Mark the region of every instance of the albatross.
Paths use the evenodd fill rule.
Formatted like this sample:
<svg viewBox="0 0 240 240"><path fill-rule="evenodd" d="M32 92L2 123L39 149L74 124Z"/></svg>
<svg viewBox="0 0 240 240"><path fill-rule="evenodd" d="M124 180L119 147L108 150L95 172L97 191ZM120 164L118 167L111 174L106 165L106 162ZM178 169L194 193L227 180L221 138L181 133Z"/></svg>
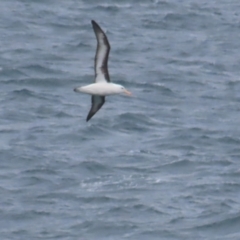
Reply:
<svg viewBox="0 0 240 240"><path fill-rule="evenodd" d="M94 69L95 69L95 83L80 87L74 88L74 91L88 94L92 95L91 100L92 103L91 108L85 121L89 121L103 105L105 102L105 97L110 95L121 94L123 93L127 95L132 95L124 86L117 84L111 83L108 70L108 58L110 50L110 45L106 35L97 23L93 19L91 22L97 41L97 49L96 49Z"/></svg>

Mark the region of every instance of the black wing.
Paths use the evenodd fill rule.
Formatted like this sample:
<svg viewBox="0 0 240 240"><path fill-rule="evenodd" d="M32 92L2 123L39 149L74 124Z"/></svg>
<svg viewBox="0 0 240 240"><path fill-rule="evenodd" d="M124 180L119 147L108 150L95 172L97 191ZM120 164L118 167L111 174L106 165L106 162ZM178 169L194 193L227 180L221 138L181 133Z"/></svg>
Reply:
<svg viewBox="0 0 240 240"><path fill-rule="evenodd" d="M97 23L93 20L92 19L92 24L97 40L97 48L95 58L95 81L98 82L105 81L110 82L110 79L108 71L108 58L110 50L110 45L108 41L107 37L103 31Z"/></svg>
<svg viewBox="0 0 240 240"><path fill-rule="evenodd" d="M101 96L93 95L92 98L92 105L87 117L86 121L89 121L94 115L103 105L105 102L105 96Z"/></svg>

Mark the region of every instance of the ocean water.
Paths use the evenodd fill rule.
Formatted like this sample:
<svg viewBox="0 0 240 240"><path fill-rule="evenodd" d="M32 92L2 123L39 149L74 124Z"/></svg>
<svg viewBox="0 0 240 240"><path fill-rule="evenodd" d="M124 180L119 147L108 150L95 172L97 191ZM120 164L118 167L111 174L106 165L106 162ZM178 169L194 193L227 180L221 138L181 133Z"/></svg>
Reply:
<svg viewBox="0 0 240 240"><path fill-rule="evenodd" d="M240 240L240 71L240 6L238 0L194 0L116 1L93 1L63 0L53 1L1 0L0 5L0 195L0 240L60 239L64 240L81 239L86 240L99 239L130 239L143 240L147 239L182 240L202 239L217 240ZM115 96L107 97L105 105L89 122L85 120L91 104L90 96L73 92L73 88L92 83L94 79L93 65L96 43L91 24L93 18L107 33L112 48L109 60L109 73L112 81L123 85L133 93L133 97Z"/></svg>

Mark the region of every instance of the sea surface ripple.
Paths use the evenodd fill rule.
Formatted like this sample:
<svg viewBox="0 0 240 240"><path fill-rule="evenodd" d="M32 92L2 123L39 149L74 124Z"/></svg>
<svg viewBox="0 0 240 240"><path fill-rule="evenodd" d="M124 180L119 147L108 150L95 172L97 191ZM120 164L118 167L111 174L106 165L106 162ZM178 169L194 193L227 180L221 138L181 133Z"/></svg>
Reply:
<svg viewBox="0 0 240 240"><path fill-rule="evenodd" d="M52 1L2 0L0 4L0 137L0 240L54 239L143 240L147 239L180 240L204 239L215 240L240 240L240 235L240 79L240 6L238 0L220 1L175 0L129 1L106 0L102 1L84 0ZM73 88L94 82L93 64L96 45L96 40L90 23L93 18L107 33L111 46L109 69L111 80L125 86L133 93L133 97L108 97L104 106L87 124L85 120L91 104L89 96L73 92Z"/></svg>

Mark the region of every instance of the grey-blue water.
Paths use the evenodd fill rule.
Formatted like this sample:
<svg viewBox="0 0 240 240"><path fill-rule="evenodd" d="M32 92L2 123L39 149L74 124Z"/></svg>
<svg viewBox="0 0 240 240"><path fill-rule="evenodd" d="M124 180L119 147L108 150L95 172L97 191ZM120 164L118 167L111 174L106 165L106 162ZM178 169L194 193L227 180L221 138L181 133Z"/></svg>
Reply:
<svg viewBox="0 0 240 240"><path fill-rule="evenodd" d="M92 240L152 239L181 240L205 239L214 240L240 240L240 22L240 6L238 0L204 0L102 1L57 0L53 1L1 0L0 7L0 240L54 239L69 240L75 239ZM96 45L96 39L90 23L93 18L106 32L112 47L110 55L109 68L111 80L131 90L134 96L130 98L122 96L108 97L104 106L87 124L85 120L91 104L90 96L73 92L73 88L92 83L94 79L93 63Z"/></svg>

